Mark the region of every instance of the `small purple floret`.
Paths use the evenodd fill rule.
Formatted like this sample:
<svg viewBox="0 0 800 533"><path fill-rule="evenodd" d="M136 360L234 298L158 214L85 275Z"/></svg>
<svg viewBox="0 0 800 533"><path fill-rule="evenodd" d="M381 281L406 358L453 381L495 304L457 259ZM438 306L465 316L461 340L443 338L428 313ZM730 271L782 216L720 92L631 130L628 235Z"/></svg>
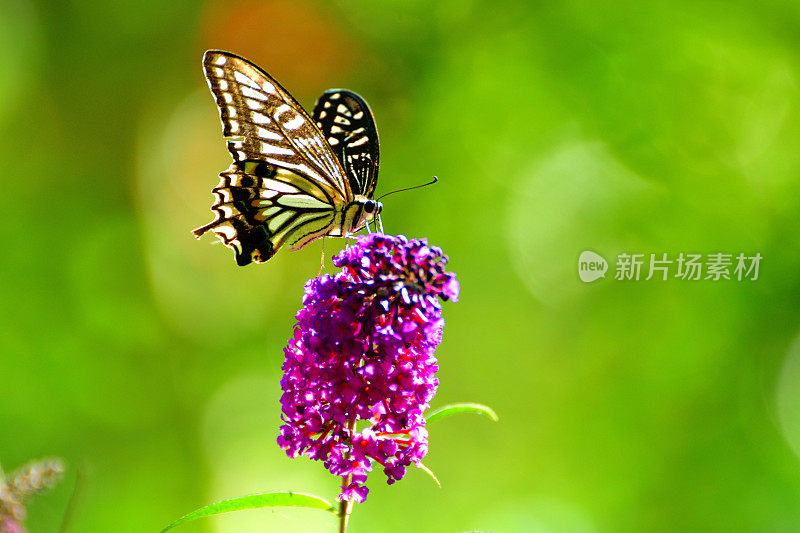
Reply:
<svg viewBox="0 0 800 533"><path fill-rule="evenodd" d="M303 455L323 462L328 471L344 479L339 499L362 503L367 497L366 477L375 462L381 466L390 484L402 478L410 464L418 465L428 450L424 413L436 392L438 363L433 352L442 339L443 322L439 299L458 301L459 286L454 274L444 270L448 259L439 248L428 245L424 239L409 240L403 236L368 234L333 258L333 264L343 270L334 276L325 275L308 281L292 339L285 350L284 375L282 379L282 421L278 444L291 457Z"/></svg>

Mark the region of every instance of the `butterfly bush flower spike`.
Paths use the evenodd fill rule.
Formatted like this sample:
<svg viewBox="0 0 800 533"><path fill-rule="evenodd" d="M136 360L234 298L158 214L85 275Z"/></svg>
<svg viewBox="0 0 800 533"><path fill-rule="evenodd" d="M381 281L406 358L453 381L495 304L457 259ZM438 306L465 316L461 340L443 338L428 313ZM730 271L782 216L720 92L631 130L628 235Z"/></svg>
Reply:
<svg viewBox="0 0 800 533"><path fill-rule="evenodd" d="M454 274L446 271L447 256L424 240L375 234L358 237L356 243L335 256L332 263L343 270L335 275L324 275L307 282L293 337L285 350L284 375L282 379L282 425L277 443L292 457L303 455L323 462L328 471L344 479L339 500L363 502L367 495L366 478L373 468L382 468L389 484L401 479L411 464L418 465L428 452L428 435L423 414L436 392L438 363L433 351L441 343L443 326L440 300L458 300L459 286Z"/></svg>

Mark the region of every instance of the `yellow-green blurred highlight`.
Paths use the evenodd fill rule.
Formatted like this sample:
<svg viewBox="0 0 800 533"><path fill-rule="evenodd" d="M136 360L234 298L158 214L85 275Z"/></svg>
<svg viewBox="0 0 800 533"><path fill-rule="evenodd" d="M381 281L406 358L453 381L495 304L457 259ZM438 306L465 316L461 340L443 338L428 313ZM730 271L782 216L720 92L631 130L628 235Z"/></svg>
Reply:
<svg viewBox="0 0 800 533"><path fill-rule="evenodd" d="M211 190L229 159L199 62L206 48L224 48L248 57L269 71L308 108L324 89L343 86L361 93L374 109L382 141L380 193L441 177L436 186L386 198L385 230L429 239L448 253L462 286L461 302L445 305L445 340L439 350L441 386L433 407L460 400L487 403L501 415L499 424L474 416L452 417L432 425L427 464L443 483L441 490L420 470L390 488L376 474L367 503L355 507L349 531L468 531L539 532L672 531L790 531L800 529L800 374L798 370L800 210L800 6L795 2L623 2L355 1L122 2L5 0L0 6L0 145L3 216L0 245L0 463L14 465L40 455L66 458L67 479L28 508L30 531L57 531L74 492L67 532L154 532L185 513L213 501L267 490L295 490L334 499L338 484L315 462L288 459L276 444L283 351L305 280L318 272L320 243L299 252L281 251L269 264L238 268L229 249L193 238L189 230L210 221ZM762 273L756 282L616 281L579 282L575 263L582 250L595 250L611 261L618 253L762 253ZM283 510L234 513L182 526L186 532L334 531L335 521L324 512ZM328 255L343 244L328 240Z"/></svg>

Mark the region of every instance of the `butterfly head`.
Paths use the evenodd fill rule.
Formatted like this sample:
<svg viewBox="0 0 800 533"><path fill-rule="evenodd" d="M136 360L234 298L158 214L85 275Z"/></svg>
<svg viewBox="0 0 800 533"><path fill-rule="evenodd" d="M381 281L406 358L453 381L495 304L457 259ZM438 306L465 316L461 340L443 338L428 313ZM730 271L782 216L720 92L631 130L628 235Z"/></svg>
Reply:
<svg viewBox="0 0 800 533"><path fill-rule="evenodd" d="M357 231L365 226L369 227L368 224L374 220L380 220L379 215L383 206L381 202L361 196L357 196L355 200L351 202L345 210L344 216L346 221L342 226L349 229L345 231Z"/></svg>
<svg viewBox="0 0 800 533"><path fill-rule="evenodd" d="M363 205L363 209L366 217L368 221L374 218L382 212L383 205L382 203L371 199L365 201Z"/></svg>

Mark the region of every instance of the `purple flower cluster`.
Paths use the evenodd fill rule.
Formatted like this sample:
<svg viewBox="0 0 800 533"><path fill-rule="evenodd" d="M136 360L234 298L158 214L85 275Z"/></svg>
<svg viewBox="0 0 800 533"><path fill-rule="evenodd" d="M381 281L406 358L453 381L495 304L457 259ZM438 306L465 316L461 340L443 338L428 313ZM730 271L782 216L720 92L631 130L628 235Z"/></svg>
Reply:
<svg viewBox="0 0 800 533"><path fill-rule="evenodd" d="M282 421L278 443L291 458L303 454L315 460L322 460L328 471L344 479L339 500L363 502L367 496L366 478L374 463L382 466L389 485L402 478L408 465L419 464L427 452L427 433L423 414L438 387L438 363L433 352L442 339L443 322L439 299L457 301L459 286L454 274L445 271L446 257L439 248L428 246L425 240L415 240L378 234L369 234L358 238L356 243L334 257L333 264L343 270L334 276L324 275L307 282L293 337L285 350L284 375L282 379Z"/></svg>

